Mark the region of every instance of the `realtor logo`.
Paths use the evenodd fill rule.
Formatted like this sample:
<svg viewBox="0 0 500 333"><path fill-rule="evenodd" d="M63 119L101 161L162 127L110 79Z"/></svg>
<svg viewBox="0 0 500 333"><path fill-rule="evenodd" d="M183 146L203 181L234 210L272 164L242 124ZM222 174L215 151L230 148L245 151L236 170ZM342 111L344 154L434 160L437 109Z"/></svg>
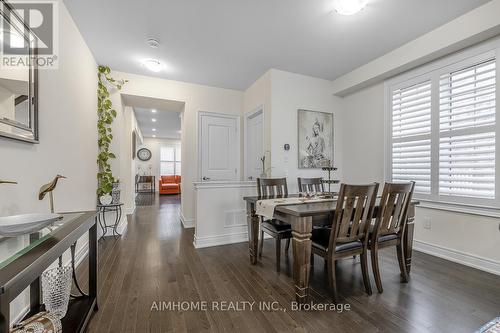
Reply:
<svg viewBox="0 0 500 333"><path fill-rule="evenodd" d="M1 61L0 66L13 68L18 67L25 67L35 63L40 68L57 68L58 38L58 1L25 1L10 0L9 2L1 1L1 29L0 33L1 45Z"/></svg>

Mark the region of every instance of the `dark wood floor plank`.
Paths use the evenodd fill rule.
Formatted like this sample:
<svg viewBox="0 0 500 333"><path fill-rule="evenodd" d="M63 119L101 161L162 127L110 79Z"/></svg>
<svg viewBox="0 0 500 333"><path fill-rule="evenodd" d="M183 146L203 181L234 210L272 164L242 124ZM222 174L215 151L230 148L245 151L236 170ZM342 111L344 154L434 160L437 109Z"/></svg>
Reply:
<svg viewBox="0 0 500 333"><path fill-rule="evenodd" d="M410 283L401 284L395 251L381 250L380 264L384 293L367 296L364 291L359 260L348 259L340 261L336 270L341 302L351 305L351 310L340 313L329 311L292 311L294 296L291 253L282 255L281 274L275 272L274 241L265 241L264 255L257 265L249 265L248 246L244 243L201 249L193 248L193 229L183 229L179 220L180 199L176 196L163 196L149 199L142 198L134 214L129 216L127 229L123 236L116 240L108 238L99 242L99 311L95 313L89 325L88 332L306 332L471 332L500 313L500 277L414 251ZM190 311L161 309L157 312L152 305L171 302L203 302L233 301L277 302L284 311L268 311L255 308L251 311ZM330 304L331 298L328 290L323 261L318 256L311 272L311 300L316 303ZM89 270L86 258L77 270L84 290L89 285L84 278Z"/></svg>

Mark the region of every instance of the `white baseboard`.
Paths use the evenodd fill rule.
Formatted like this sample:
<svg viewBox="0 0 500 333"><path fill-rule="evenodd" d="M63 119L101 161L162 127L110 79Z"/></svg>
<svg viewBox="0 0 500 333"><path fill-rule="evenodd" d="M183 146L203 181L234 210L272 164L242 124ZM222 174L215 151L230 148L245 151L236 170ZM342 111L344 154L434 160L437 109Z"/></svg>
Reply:
<svg viewBox="0 0 500 333"><path fill-rule="evenodd" d="M135 203L132 207L125 208L124 211L124 215L130 215L134 213L135 213L136 207Z"/></svg>
<svg viewBox="0 0 500 333"><path fill-rule="evenodd" d="M237 233L222 235L212 236L197 238L195 234L193 244L195 248L202 248L216 246L231 244L244 242L248 242L248 232L242 232L241 233Z"/></svg>
<svg viewBox="0 0 500 333"><path fill-rule="evenodd" d="M494 274L500 275L500 262L486 258L455 250L437 245L432 244L422 241L414 240L414 244L413 248L418 251L454 262Z"/></svg>
<svg viewBox="0 0 500 333"><path fill-rule="evenodd" d="M194 218L188 219L183 215L182 211L179 210L179 212L180 220L184 228L194 228L195 226L195 220Z"/></svg>

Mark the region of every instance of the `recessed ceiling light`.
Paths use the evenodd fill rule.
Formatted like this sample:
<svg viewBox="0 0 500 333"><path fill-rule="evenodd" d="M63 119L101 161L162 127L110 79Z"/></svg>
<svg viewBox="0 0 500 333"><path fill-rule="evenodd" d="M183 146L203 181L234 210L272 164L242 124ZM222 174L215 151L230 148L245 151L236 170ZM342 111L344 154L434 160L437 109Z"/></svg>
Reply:
<svg viewBox="0 0 500 333"><path fill-rule="evenodd" d="M156 135L153 134L152 137L155 138L156 138Z"/></svg>
<svg viewBox="0 0 500 333"><path fill-rule="evenodd" d="M154 118L150 119L153 121L151 122L156 122L156 119Z"/></svg>
<svg viewBox="0 0 500 333"><path fill-rule="evenodd" d="M142 61L142 65L152 72L159 72L165 68L165 65L160 62L159 60L155 59L145 59Z"/></svg>
<svg viewBox="0 0 500 333"><path fill-rule="evenodd" d="M342 15L352 15L357 13L363 9L366 6L367 0L333 0L333 6L336 12Z"/></svg>
<svg viewBox="0 0 500 333"><path fill-rule="evenodd" d="M154 132L157 130L154 128L151 130Z"/></svg>
<svg viewBox="0 0 500 333"><path fill-rule="evenodd" d="M158 111L156 109L152 109L151 111L152 113L156 113Z"/></svg>

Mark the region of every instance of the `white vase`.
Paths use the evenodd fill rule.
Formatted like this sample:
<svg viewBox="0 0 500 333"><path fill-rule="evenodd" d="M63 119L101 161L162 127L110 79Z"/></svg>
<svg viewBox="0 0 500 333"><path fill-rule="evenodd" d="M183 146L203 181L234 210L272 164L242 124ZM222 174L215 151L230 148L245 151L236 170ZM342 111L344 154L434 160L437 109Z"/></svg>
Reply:
<svg viewBox="0 0 500 333"><path fill-rule="evenodd" d="M111 204L111 203L113 199L111 195L109 194L103 194L99 199L101 205L107 205Z"/></svg>

